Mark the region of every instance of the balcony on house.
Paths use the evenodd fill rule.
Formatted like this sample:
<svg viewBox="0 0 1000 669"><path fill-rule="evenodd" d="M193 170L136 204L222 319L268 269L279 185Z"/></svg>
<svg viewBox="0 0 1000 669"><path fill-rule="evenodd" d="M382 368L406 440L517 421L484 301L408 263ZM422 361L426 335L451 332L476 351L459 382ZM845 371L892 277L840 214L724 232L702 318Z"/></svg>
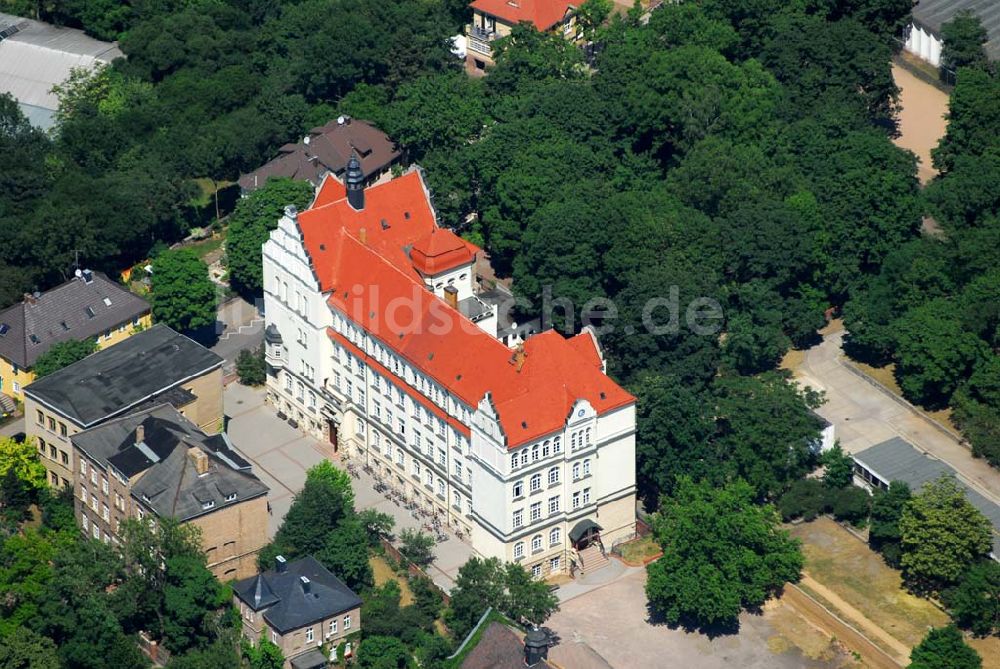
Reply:
<svg viewBox="0 0 1000 669"><path fill-rule="evenodd" d="M492 48L491 44L498 36L497 32L493 29L487 28L472 24L466 26L467 30L468 42L467 48L471 51L487 56L492 56Z"/></svg>

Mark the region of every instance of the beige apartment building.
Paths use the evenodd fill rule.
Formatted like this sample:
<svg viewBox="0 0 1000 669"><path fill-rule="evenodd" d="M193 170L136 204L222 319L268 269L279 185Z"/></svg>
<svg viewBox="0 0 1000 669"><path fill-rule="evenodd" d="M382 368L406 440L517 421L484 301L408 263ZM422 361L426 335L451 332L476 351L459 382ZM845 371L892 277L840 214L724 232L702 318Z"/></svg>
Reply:
<svg viewBox="0 0 1000 669"><path fill-rule="evenodd" d="M96 539L118 544L122 522L128 518L170 517L200 527L208 568L222 581L255 575L257 553L268 541L267 487L251 472L251 465L232 448L224 434L206 435L171 405L166 403L110 420L72 436L76 517L83 532Z"/></svg>
<svg viewBox="0 0 1000 669"><path fill-rule="evenodd" d="M577 39L577 27L575 16L577 3L564 0L475 0L469 4L473 13L472 23L466 25L466 69L469 74L481 75L494 64L493 51L494 42L510 34L513 27L521 23L528 23L541 32L554 32L569 40Z"/></svg>
<svg viewBox="0 0 1000 669"><path fill-rule="evenodd" d="M328 657L342 641L361 630L360 608L362 600L339 579L311 556L289 562L279 555L274 568L234 584L234 606L239 608L243 624L243 638L255 645L262 636L277 645L286 659L285 669L313 669L326 666Z"/></svg>
<svg viewBox="0 0 1000 669"><path fill-rule="evenodd" d="M62 369L31 384L24 389L25 431L28 436L35 438L52 487L63 487L74 481L73 451L70 440L73 435L112 419L163 403L169 403L202 431L211 434L221 431L223 418L222 385L222 358L188 338L163 325L157 325Z"/></svg>

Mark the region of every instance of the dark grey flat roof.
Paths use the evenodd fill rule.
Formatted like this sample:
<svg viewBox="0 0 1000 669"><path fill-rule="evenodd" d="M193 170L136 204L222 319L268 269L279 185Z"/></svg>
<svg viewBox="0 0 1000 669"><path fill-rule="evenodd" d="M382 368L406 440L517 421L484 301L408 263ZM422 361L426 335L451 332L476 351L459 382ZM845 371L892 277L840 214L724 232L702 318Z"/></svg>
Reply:
<svg viewBox="0 0 1000 669"><path fill-rule="evenodd" d="M170 389L186 380L199 376L223 364L223 359L194 341L164 325L159 324L26 386L25 393L82 426L88 427L133 408L152 397Z"/></svg>
<svg viewBox="0 0 1000 669"><path fill-rule="evenodd" d="M961 11L967 10L978 16L987 32L988 38L986 49L988 56L993 60L1000 60L1000 2L996 0L919 0L912 12L914 23L928 30L936 35L940 36L941 27Z"/></svg>
<svg viewBox="0 0 1000 669"><path fill-rule="evenodd" d="M958 478L954 469L945 463L923 453L902 438L895 437L854 454L854 460L886 481L901 481L907 483L913 491L917 491L928 482L936 480L943 475L953 475L965 491L968 501L986 516L994 527L993 550L994 555L1000 557L1000 506L971 488Z"/></svg>
<svg viewBox="0 0 1000 669"><path fill-rule="evenodd" d="M348 611L361 606L361 599L337 577L310 555L287 563L285 570L281 572L271 570L234 583L234 593L246 604L257 611L264 609L263 617L282 634ZM309 580L308 592L303 588L302 576Z"/></svg>
<svg viewBox="0 0 1000 669"><path fill-rule="evenodd" d="M70 340L81 340L92 337L147 313L150 309L149 303L96 271L89 283L81 278L76 278L0 312L0 325L7 324L6 333L0 336L0 356L24 368L30 368L40 356L57 343Z"/></svg>
<svg viewBox="0 0 1000 669"><path fill-rule="evenodd" d="M269 488L251 473L250 465L235 451L221 435L206 435L168 403L107 422L72 436L71 440L75 447L106 468L112 468L128 478L141 474L132 487L132 495L161 517L172 517L184 521L267 494ZM189 454L191 447L199 448L208 458L209 465L207 474L199 475ZM141 424L144 433L142 442L136 444L136 430Z"/></svg>

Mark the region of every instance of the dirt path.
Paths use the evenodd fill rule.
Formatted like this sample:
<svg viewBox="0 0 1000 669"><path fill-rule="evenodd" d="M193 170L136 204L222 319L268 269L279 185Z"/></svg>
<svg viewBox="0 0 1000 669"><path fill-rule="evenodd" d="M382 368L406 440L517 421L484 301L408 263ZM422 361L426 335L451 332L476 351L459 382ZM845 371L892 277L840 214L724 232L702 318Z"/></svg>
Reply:
<svg viewBox="0 0 1000 669"><path fill-rule="evenodd" d="M919 159L918 176L923 185L938 174L932 165L930 153L944 134L946 129L945 115L948 108L948 97L944 92L921 80L895 63L892 68L894 81L901 90L900 101L900 137L895 140L896 145L915 153Z"/></svg>
<svg viewBox="0 0 1000 669"><path fill-rule="evenodd" d="M907 664L911 649L869 619L865 615L834 592L808 575L803 572L800 585L823 599L852 624L870 638L879 640L903 665Z"/></svg>

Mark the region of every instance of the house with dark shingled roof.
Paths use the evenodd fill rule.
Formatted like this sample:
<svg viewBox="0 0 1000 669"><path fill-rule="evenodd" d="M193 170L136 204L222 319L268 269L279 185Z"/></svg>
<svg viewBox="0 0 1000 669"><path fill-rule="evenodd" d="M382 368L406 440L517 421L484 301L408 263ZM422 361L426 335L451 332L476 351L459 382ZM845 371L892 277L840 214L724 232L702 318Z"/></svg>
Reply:
<svg viewBox="0 0 1000 669"><path fill-rule="evenodd" d="M290 562L278 555L274 568L233 584L234 605L239 609L243 623L243 638L255 645L262 636L278 646L286 659L285 669L313 669L326 666L328 656L343 640L361 630L361 598L310 555Z"/></svg>
<svg viewBox="0 0 1000 669"><path fill-rule="evenodd" d="M71 436L76 475L74 483L75 513L83 534L112 543L119 543L121 523L127 519L170 518L199 527L209 569L222 581L256 574L257 553L268 542L267 486L253 473L251 465L232 446L224 434L206 435L172 406L165 403L105 422Z"/></svg>

